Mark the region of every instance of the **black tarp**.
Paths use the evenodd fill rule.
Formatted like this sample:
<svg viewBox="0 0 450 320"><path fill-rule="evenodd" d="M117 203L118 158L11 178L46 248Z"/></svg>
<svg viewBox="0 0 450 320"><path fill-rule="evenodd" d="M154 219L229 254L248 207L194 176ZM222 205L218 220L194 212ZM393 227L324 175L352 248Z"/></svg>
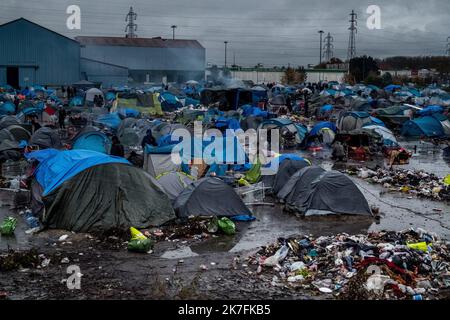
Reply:
<svg viewBox="0 0 450 320"><path fill-rule="evenodd" d="M183 218L191 216L224 216L228 217L238 215L251 215L250 211L243 202L241 198L237 194L232 187L228 185L220 179L211 177L207 177L194 182L188 186L186 188L175 200L174 207L177 213L178 217Z"/></svg>
<svg viewBox="0 0 450 320"><path fill-rule="evenodd" d="M90 232L98 230L107 230L113 228L127 228L132 226L140 229L163 224L175 218L175 214L168 198L157 182L141 169L128 165L115 163L95 166L85 170L64 183L57 189L43 199L46 206L46 211L43 223L50 228L64 229L79 232Z"/></svg>
<svg viewBox="0 0 450 320"><path fill-rule="evenodd" d="M336 171L332 171L328 172L319 167L307 167L297 172L286 184L278 194L279 198L285 199L287 208L301 213L307 216L314 215L344 214L361 215L371 215L371 211L365 197L348 176Z"/></svg>
<svg viewBox="0 0 450 320"><path fill-rule="evenodd" d="M277 194L283 187L290 178L299 170L310 165L305 161L302 160L284 159L280 165L277 173L275 177L272 189L274 194Z"/></svg>

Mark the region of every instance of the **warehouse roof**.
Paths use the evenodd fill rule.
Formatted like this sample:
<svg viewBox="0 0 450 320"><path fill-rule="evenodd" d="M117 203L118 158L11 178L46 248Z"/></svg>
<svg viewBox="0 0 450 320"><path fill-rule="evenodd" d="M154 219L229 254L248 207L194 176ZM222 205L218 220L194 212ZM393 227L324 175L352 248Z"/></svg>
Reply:
<svg viewBox="0 0 450 320"><path fill-rule="evenodd" d="M137 38L115 37L103 37L83 36L79 36L75 38L81 45L115 46L126 46L141 47L164 48L192 48L203 49L204 47L196 40L186 40L178 39L174 40L168 39L162 39L161 37L155 38Z"/></svg>

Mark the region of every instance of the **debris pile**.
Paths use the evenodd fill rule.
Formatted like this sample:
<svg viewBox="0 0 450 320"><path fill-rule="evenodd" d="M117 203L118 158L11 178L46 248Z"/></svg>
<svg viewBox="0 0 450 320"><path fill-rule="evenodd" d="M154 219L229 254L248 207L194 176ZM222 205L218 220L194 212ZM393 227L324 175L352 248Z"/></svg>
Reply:
<svg viewBox="0 0 450 320"><path fill-rule="evenodd" d="M361 169L357 172L357 176L371 183L379 184L391 191L397 191L406 193L420 197L438 200L450 201L450 187L444 183L444 181L432 173L427 173L421 170L420 171L406 170L391 170L379 169L375 171L368 169ZM348 174L356 174L356 171L347 171Z"/></svg>
<svg viewBox="0 0 450 320"><path fill-rule="evenodd" d="M340 234L333 236L323 236L316 238L305 236L301 238L278 239L277 243L267 246L248 258L249 264L258 265L257 273L262 278L269 273L274 273L270 281L273 286L293 286L301 289L310 290L313 295L326 295L340 299L436 299L450 288L450 266L449 245L439 239L437 235L419 228L415 230L411 229L400 232L384 231L367 235L356 235Z"/></svg>

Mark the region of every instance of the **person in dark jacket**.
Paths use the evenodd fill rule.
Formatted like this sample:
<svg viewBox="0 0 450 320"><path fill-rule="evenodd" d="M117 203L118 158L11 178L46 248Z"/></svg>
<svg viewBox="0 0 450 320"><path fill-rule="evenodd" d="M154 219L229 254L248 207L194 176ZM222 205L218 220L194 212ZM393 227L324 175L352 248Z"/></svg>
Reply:
<svg viewBox="0 0 450 320"><path fill-rule="evenodd" d="M157 146L157 143L155 138L153 137L151 129L148 129L145 136L144 137L141 143L142 148L144 149L147 144L153 146Z"/></svg>
<svg viewBox="0 0 450 320"><path fill-rule="evenodd" d="M119 139L117 136L113 136L112 139L112 144L110 154L111 155L113 156L124 157L125 154L123 145L121 144Z"/></svg>

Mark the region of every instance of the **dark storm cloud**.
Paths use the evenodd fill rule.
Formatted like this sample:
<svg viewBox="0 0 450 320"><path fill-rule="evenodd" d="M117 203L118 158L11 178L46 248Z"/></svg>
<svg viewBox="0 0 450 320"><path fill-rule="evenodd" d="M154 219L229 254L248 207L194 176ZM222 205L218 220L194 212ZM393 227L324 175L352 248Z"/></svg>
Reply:
<svg viewBox="0 0 450 320"><path fill-rule="evenodd" d="M22 16L71 37L79 35L103 35L120 36L124 35L125 15L131 4L138 13L138 35L144 37L164 36L171 37L170 25L177 24L176 34L178 38L198 39L207 50L207 62L222 64L224 59L224 40L229 41L228 61L243 65L253 65L260 63L267 65L304 65L318 62L319 44L318 30L329 31L334 38L334 55L340 58L346 59L348 41L349 13L353 8L358 15L357 54L366 54L381 57L396 55L439 55L444 53L446 40L450 33L450 0L433 0L429 1L411 0L394 1L390 0L348 0L344 1L328 0L305 1L301 0L278 0L274 1L248 0L168 0L164 1L144 0L2 0L0 4L0 22L5 22ZM82 30L68 30L65 26L67 16L65 10L69 4L78 4L82 9ZM366 10L371 3L381 8L382 30L369 30L366 26L367 15Z"/></svg>

